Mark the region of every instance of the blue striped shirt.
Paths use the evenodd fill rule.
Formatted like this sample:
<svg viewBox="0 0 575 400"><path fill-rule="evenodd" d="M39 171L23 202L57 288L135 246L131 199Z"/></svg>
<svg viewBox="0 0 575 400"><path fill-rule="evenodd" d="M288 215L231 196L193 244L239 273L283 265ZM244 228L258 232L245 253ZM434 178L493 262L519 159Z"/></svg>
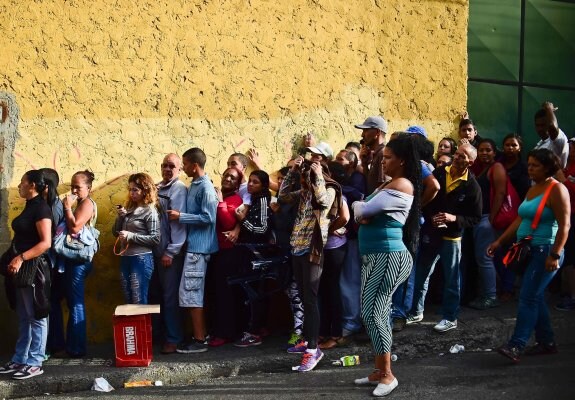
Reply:
<svg viewBox="0 0 575 400"><path fill-rule="evenodd" d="M218 201L214 187L207 174L193 180L188 190L186 201L186 208L185 213L181 211L179 221L180 223L189 225L187 232L187 253L210 254L218 252L218 246L216 232L216 213Z"/></svg>

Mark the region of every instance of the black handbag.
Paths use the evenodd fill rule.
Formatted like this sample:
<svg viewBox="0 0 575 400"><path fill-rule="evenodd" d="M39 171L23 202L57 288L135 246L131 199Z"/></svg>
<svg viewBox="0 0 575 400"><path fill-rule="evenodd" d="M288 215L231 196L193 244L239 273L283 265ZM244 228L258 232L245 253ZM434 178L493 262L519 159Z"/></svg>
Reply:
<svg viewBox="0 0 575 400"><path fill-rule="evenodd" d="M30 260L24 260L16 275L12 275L7 272L8 265L12 260L18 254L13 243L6 252L4 252L0 258L0 274L4 275L8 279L10 279L14 286L19 288L30 287L33 285L35 275L38 270L40 262L41 262L43 255Z"/></svg>
<svg viewBox="0 0 575 400"><path fill-rule="evenodd" d="M531 252L531 244L532 238L531 236L527 236L512 245L507 252L503 258L503 262L507 269L517 274L522 275L526 270L530 260Z"/></svg>
<svg viewBox="0 0 575 400"><path fill-rule="evenodd" d="M21 267L18 272L13 278L15 286L21 288L29 287L33 286L35 276L39 268L42 256L35 258L31 260L27 260L23 262Z"/></svg>
<svg viewBox="0 0 575 400"><path fill-rule="evenodd" d="M34 276L32 285L33 291L33 295L34 315L35 319L42 319L48 317L51 310L51 304L50 299L51 287L50 264L47 256L44 254L34 259L38 261L37 266L37 270Z"/></svg>

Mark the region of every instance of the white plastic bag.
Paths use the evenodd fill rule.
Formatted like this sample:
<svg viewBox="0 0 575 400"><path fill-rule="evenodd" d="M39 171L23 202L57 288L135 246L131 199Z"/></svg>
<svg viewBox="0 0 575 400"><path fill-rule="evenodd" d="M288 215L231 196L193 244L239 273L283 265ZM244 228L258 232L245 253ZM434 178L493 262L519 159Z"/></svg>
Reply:
<svg viewBox="0 0 575 400"><path fill-rule="evenodd" d="M101 377L95 379L93 384L91 390L102 392L109 392L113 390L115 390L114 389L105 378Z"/></svg>

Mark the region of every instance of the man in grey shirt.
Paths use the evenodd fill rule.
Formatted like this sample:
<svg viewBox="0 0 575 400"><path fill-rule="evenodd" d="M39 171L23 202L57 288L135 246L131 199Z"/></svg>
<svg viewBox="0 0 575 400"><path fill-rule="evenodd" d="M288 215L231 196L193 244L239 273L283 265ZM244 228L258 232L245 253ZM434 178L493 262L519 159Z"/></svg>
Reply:
<svg viewBox="0 0 575 400"><path fill-rule="evenodd" d="M171 153L164 157L161 166L162 181L157 184L159 201L161 206L160 225L161 236L160 243L154 251L155 261L155 267L158 273L162 293L161 306L161 316L164 326L165 343L160 351L165 354L176 353L177 345L184 340L179 303L179 288L182 272L184 257L183 247L187 236L186 226L177 220L169 220L166 211L173 209L179 210L185 209L187 190L186 185L178 179L181 168L181 160L178 155Z"/></svg>

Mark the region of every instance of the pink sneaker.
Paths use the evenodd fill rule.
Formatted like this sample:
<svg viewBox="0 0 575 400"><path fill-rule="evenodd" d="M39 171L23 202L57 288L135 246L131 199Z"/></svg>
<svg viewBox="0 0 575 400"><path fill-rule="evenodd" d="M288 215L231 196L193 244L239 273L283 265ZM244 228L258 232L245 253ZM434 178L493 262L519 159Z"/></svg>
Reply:
<svg viewBox="0 0 575 400"><path fill-rule="evenodd" d="M307 372L313 370L317 365L322 358L323 358L324 354L319 348L317 348L315 354L308 351L304 352L300 366L298 370L300 372Z"/></svg>

